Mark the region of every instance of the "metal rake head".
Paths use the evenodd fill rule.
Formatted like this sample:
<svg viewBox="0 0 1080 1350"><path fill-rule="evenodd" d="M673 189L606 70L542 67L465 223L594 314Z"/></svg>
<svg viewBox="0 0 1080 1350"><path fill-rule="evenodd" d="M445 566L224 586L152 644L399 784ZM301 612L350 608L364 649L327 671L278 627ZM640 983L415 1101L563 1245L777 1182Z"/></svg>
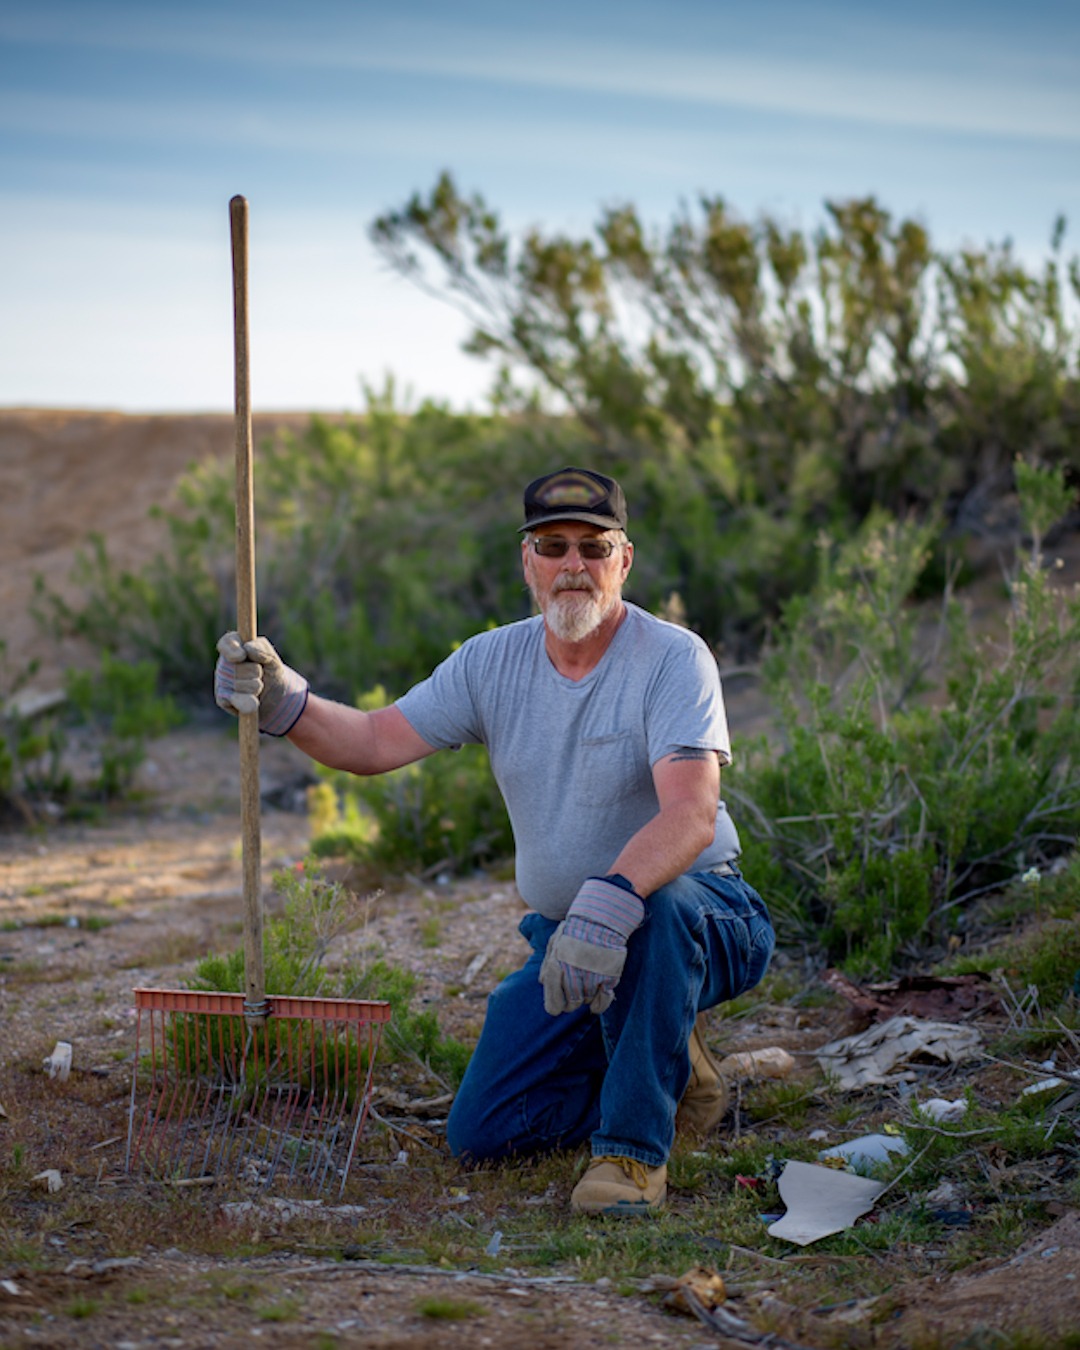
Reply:
<svg viewBox="0 0 1080 1350"><path fill-rule="evenodd" d="M374 1062L390 1005L377 1001L308 997L272 997L266 1018L249 1017L242 994L160 989L136 989L136 1064L133 1076L126 1163L127 1172L143 1169L173 1180L231 1179L265 1187L282 1180L320 1193L336 1183L339 1195L344 1189L369 1107ZM146 1091L145 1107L138 1108L140 1087Z"/></svg>

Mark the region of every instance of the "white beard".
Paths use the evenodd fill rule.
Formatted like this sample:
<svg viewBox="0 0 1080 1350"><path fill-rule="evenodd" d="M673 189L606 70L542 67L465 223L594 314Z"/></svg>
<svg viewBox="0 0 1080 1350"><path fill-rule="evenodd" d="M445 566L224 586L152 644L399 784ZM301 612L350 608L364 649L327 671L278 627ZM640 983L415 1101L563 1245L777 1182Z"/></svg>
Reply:
<svg viewBox="0 0 1080 1350"><path fill-rule="evenodd" d="M545 622L555 638L564 641L574 643L583 641L597 630L611 611L618 597L612 597L612 601L605 605L598 591L571 588L551 593L543 610Z"/></svg>

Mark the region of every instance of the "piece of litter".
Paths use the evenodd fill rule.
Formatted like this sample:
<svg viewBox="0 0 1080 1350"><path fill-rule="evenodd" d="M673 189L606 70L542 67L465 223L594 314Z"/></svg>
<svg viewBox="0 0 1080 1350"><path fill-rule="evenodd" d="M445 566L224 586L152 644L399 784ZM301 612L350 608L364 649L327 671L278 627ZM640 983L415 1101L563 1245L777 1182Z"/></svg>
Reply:
<svg viewBox="0 0 1080 1350"><path fill-rule="evenodd" d="M789 1053L780 1047L767 1047L756 1050L731 1054L719 1062L718 1069L722 1078L755 1077L777 1079L787 1077L794 1069L795 1061Z"/></svg>
<svg viewBox="0 0 1080 1350"><path fill-rule="evenodd" d="M725 1302L727 1296L724 1282L720 1273L710 1267L696 1266L679 1278L662 1301L666 1309L692 1316L699 1316L698 1309L712 1312Z"/></svg>
<svg viewBox="0 0 1080 1350"><path fill-rule="evenodd" d="M867 1167L887 1161L893 1153L904 1155L908 1154L908 1148L904 1140L883 1134L872 1134L842 1143L818 1153L818 1159L843 1158L852 1168Z"/></svg>
<svg viewBox="0 0 1080 1350"><path fill-rule="evenodd" d="M65 1041L58 1041L50 1054L43 1062L43 1068L50 1078L66 1081L69 1077L72 1060L72 1045Z"/></svg>
<svg viewBox="0 0 1080 1350"><path fill-rule="evenodd" d="M816 1142L821 1142L829 1138L829 1131L823 1128L816 1128L807 1135L808 1140Z"/></svg>
<svg viewBox="0 0 1080 1350"><path fill-rule="evenodd" d="M463 986L467 988L472 984L489 960L493 951L489 948L482 951L474 956L468 965L462 979Z"/></svg>
<svg viewBox="0 0 1080 1350"><path fill-rule="evenodd" d="M20 1297L23 1293L15 1281L8 1279L4 1279L0 1281L0 1290L12 1297Z"/></svg>
<svg viewBox="0 0 1080 1350"><path fill-rule="evenodd" d="M503 1235L501 1231L496 1230L485 1248L485 1255L492 1257L497 1256L500 1250Z"/></svg>
<svg viewBox="0 0 1080 1350"><path fill-rule="evenodd" d="M403 1167L408 1165L409 1157L407 1150L401 1149L396 1156L393 1165Z"/></svg>
<svg viewBox="0 0 1080 1350"><path fill-rule="evenodd" d="M789 1161L778 1181L779 1194L787 1206L786 1215L768 1227L769 1234L802 1246L849 1227L863 1214L872 1208L877 1197L885 1187L884 1183L844 1171L797 1161Z"/></svg>
<svg viewBox="0 0 1080 1350"><path fill-rule="evenodd" d="M46 1169L32 1178L33 1182L38 1182L45 1186L49 1193L56 1193L62 1188L63 1184L61 1173L55 1169Z"/></svg>
<svg viewBox="0 0 1080 1350"><path fill-rule="evenodd" d="M1065 1081L1057 1077L1051 1077L1032 1084L1023 1089L1021 1095L1032 1095L1044 1092L1063 1085Z"/></svg>
<svg viewBox="0 0 1080 1350"><path fill-rule="evenodd" d="M980 1053L983 1038L976 1027L929 1021L911 1017L894 1017L859 1034L831 1042L820 1049L816 1057L823 1070L842 1089L855 1090L871 1085L885 1084L915 1078L915 1072L900 1067L915 1057L926 1057L949 1063L954 1063Z"/></svg>
<svg viewBox="0 0 1080 1350"><path fill-rule="evenodd" d="M965 1099L959 1099L952 1101L940 1098L931 1098L925 1102L917 1104L917 1112L938 1123L955 1123L964 1117L969 1106Z"/></svg>
<svg viewBox="0 0 1080 1350"><path fill-rule="evenodd" d="M953 1208L960 1194L958 1187L954 1183L946 1181L927 1193L925 1199L927 1204L941 1209Z"/></svg>

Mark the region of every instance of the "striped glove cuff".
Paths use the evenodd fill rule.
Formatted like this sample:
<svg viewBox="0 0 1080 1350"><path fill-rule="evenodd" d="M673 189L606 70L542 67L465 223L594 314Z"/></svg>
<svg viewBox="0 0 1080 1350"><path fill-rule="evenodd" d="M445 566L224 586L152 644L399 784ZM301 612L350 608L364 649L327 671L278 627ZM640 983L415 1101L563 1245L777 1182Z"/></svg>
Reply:
<svg viewBox="0 0 1080 1350"><path fill-rule="evenodd" d="M643 921L645 912L644 902L634 891L606 878L590 877L583 883L565 918L599 924L619 934L625 941Z"/></svg>

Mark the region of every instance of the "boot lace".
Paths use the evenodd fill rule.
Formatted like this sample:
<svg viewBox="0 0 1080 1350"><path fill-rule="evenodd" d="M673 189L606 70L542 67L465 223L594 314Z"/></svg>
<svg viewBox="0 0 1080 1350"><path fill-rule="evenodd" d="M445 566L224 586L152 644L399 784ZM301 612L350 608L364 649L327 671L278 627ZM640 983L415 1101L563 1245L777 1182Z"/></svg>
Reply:
<svg viewBox="0 0 1080 1350"><path fill-rule="evenodd" d="M605 1163L611 1163L617 1165L624 1173L640 1190L644 1191L648 1184L648 1173L646 1168L639 1160L623 1156L611 1155L602 1155L594 1158L589 1165L590 1169Z"/></svg>

